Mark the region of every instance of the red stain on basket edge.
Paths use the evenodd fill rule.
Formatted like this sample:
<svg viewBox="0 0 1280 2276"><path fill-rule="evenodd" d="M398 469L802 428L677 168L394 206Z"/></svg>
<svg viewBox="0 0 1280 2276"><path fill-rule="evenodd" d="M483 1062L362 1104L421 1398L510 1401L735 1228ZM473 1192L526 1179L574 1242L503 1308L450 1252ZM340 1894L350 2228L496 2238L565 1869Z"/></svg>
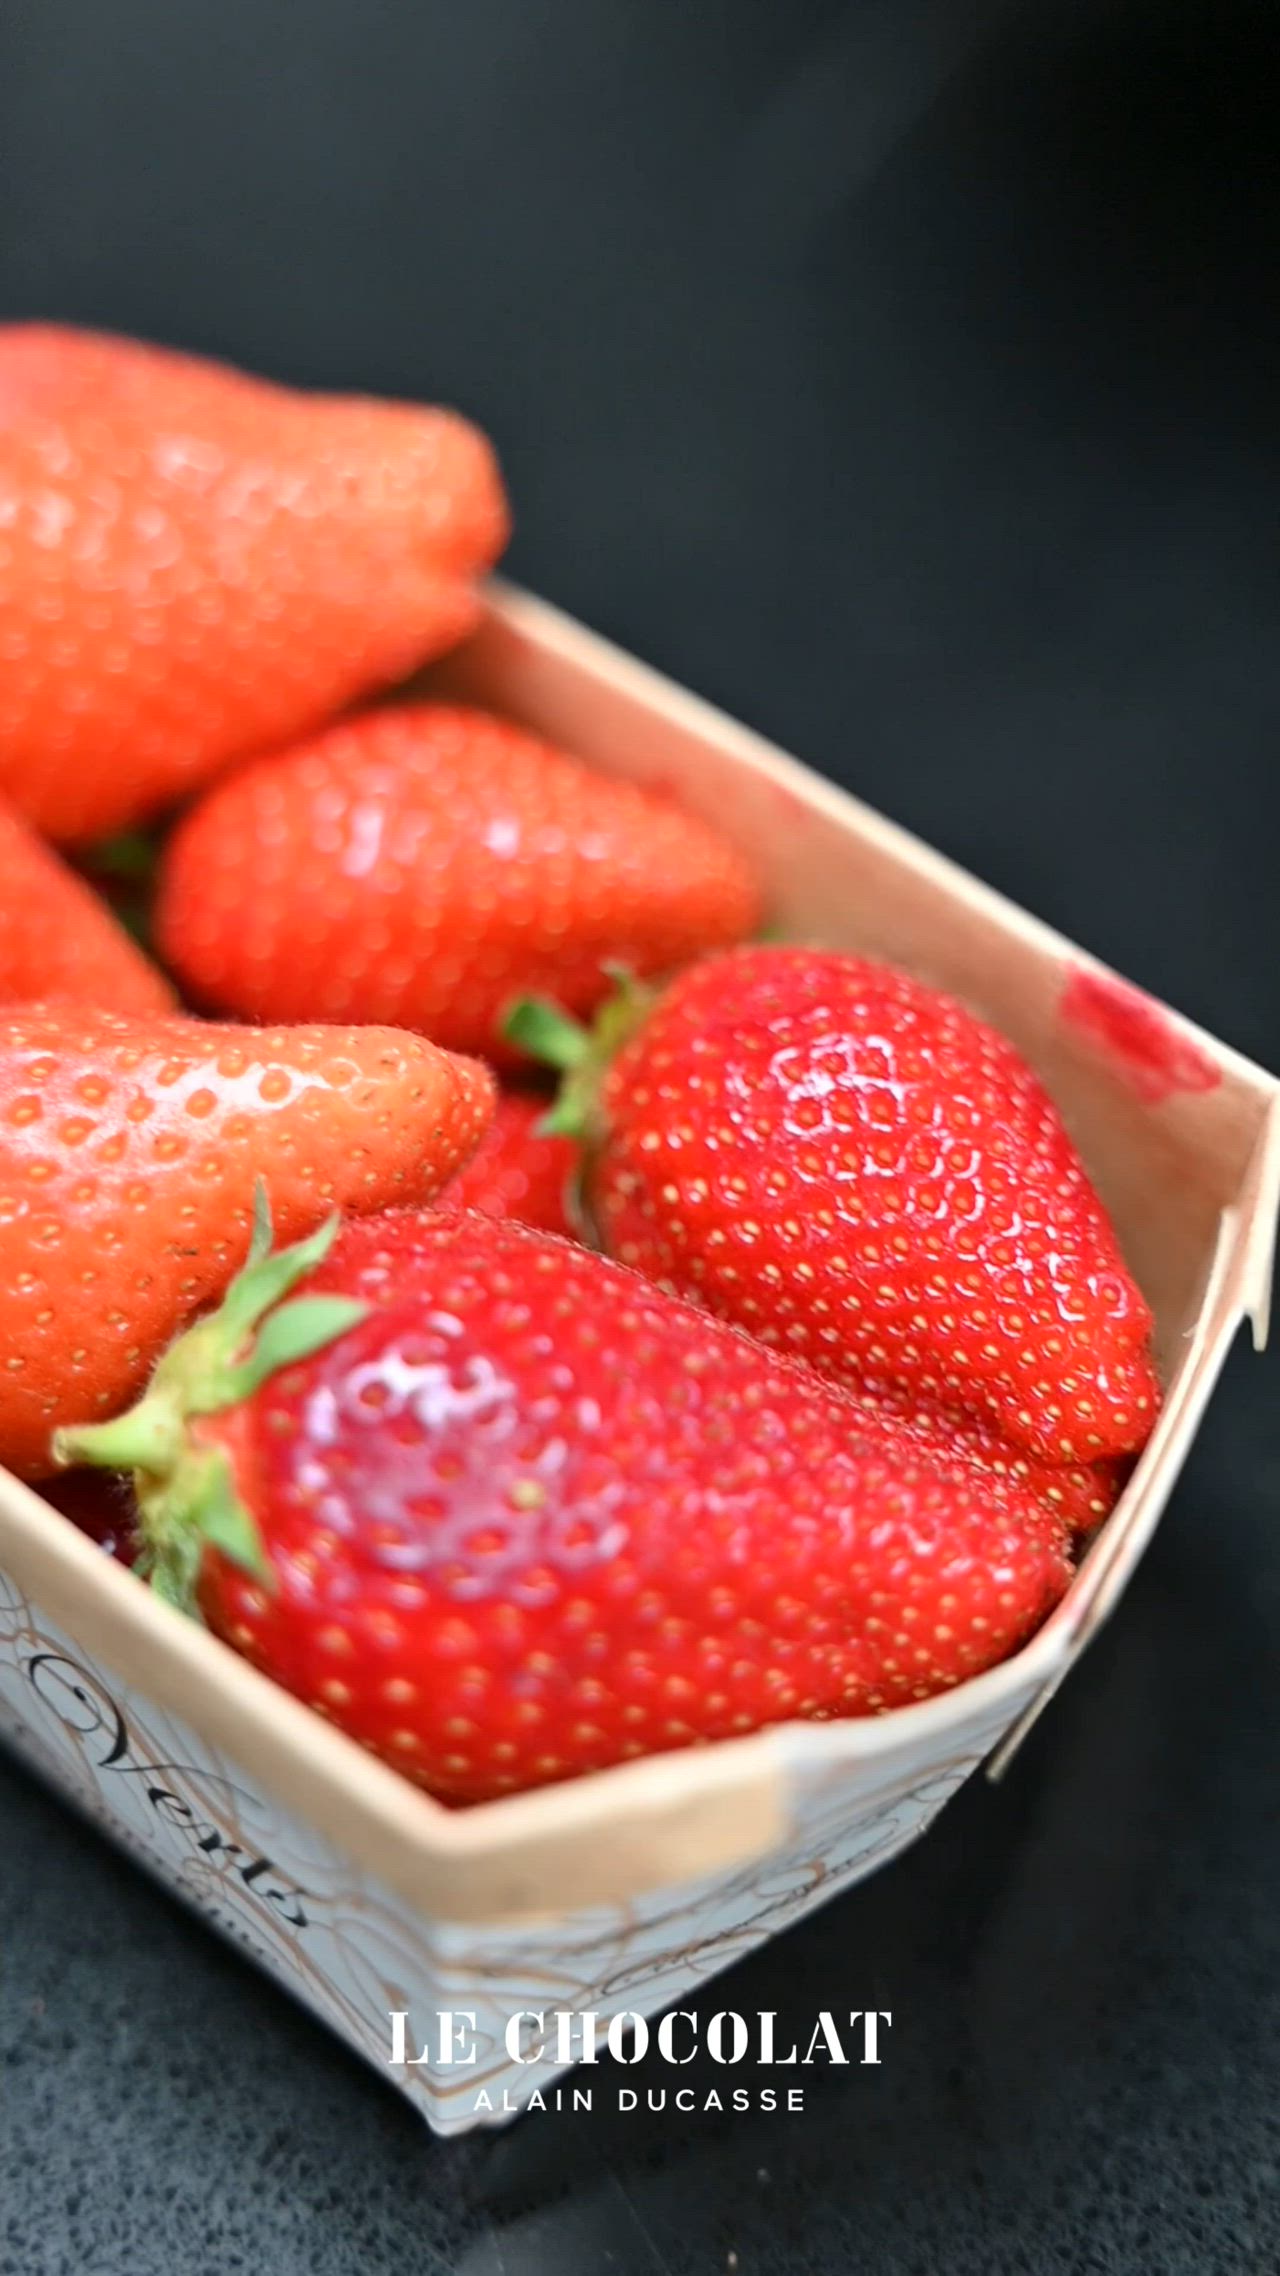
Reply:
<svg viewBox="0 0 1280 2276"><path fill-rule="evenodd" d="M1143 991L1103 974L1077 967L1068 978L1060 1004L1061 1020L1104 1047L1139 1097L1147 1104L1158 1104L1180 1092L1203 1093L1218 1087L1223 1075L1215 1062L1175 1026L1161 1007Z"/></svg>

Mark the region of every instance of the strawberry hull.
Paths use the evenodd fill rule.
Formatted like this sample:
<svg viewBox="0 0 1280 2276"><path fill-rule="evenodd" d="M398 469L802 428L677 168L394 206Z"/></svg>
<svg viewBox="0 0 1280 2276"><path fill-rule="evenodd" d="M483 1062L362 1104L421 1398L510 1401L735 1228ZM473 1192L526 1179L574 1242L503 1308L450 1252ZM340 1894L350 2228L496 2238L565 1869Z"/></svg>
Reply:
<svg viewBox="0 0 1280 2276"><path fill-rule="evenodd" d="M670 790L736 840L765 877L772 919L796 937L886 957L959 996L1013 1039L1051 1089L1115 1220L1127 1258L1153 1310L1166 1400L1154 1437L1059 1608L1016 1657L952 1692L873 1721L788 1726L456 1813L430 1801L150 1594L26 1488L0 1474L0 1736L169 1885L237 1941L412 2098L436 2130L453 2133L506 2116L563 2068L557 2013L654 2014L909 1844L983 1760L1004 1761L1115 1605L1158 1521L1235 1332L1246 1316L1265 1334L1280 1161L1280 1091L1271 1078L1096 965L1089 957L802 767L530 598L496 587L478 636L430 678L433 691L495 706L606 770ZM436 2011L470 2015L465 2061L443 2059ZM508 2024L524 2009L546 2013L547 2050L536 2063L537 2035L507 2047Z"/></svg>

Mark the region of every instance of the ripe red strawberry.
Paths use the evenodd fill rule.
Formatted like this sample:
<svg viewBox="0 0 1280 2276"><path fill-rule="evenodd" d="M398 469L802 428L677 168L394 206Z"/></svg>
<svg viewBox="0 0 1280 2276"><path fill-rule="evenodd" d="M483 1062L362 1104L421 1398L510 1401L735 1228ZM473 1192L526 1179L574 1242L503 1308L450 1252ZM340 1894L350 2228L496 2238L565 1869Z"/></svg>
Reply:
<svg viewBox="0 0 1280 2276"><path fill-rule="evenodd" d="M566 1207L569 1187L576 1170L578 1150L571 1138L543 1132L540 1126L548 1111L548 1101L534 1094L506 1091L499 1096L493 1121L472 1158L454 1177L438 1198L441 1206L472 1208L500 1218L512 1217L525 1224L572 1238L575 1232Z"/></svg>
<svg viewBox="0 0 1280 2276"><path fill-rule="evenodd" d="M345 1228L302 1299L269 1316L261 1334L290 1356L280 1369L245 1340L256 1266L231 1294L237 1317L222 1333L209 1322L167 1355L134 1414L64 1441L67 1456L137 1464L142 1520L161 1589L180 1601L195 1587L207 1623L265 1671L420 1784L453 1801L472 1801L789 1718L869 1714L929 1696L1008 1655L1062 1595L1071 1573L1062 1525L1019 1490L863 1423L854 1404L807 1371L591 1253L509 1222L442 1213L394 1215ZM234 1359L258 1384L237 1401Z"/></svg>
<svg viewBox="0 0 1280 2276"><path fill-rule="evenodd" d="M484 1068L443 1054L422 1039L383 1029L250 1030L175 1018L127 1019L74 1006L50 1006L0 1015L0 1460L27 1476L49 1471L52 1429L114 1412L138 1390L167 1341L204 1305L221 1294L243 1255L257 1181L265 1181L281 1227L297 1235L316 1227L335 1206L361 1211L432 1198L477 1142L491 1112L492 1082Z"/></svg>
<svg viewBox="0 0 1280 2276"><path fill-rule="evenodd" d="M55 996L79 1000L124 1013L155 1013L174 1009L176 999L171 987L117 922L86 881L76 875L0 799L0 1004Z"/></svg>
<svg viewBox="0 0 1280 2276"><path fill-rule="evenodd" d="M1015 1484L1055 1513L1073 1534L1090 1533L1110 1513L1120 1495L1131 1466L1127 1460L1114 1459L1085 1464L1054 1463L1011 1444L996 1427L956 1408L940 1408L908 1400L905 1396L876 1395L851 1382L844 1386L861 1411L890 1436L913 1438L935 1456L959 1460Z"/></svg>
<svg viewBox="0 0 1280 2276"><path fill-rule="evenodd" d="M383 708L246 767L210 792L175 832L164 861L155 918L157 943L194 998L247 1018L373 1018L413 1027L452 1049L502 1054L499 1018L520 990L544 989L573 1011L588 1011L609 991L608 967L618 959L643 972L661 971L752 930L760 904L750 874L736 852L705 825L633 786L599 776L518 728L481 712L431 703Z"/></svg>
<svg viewBox="0 0 1280 2276"><path fill-rule="evenodd" d="M473 428L446 411L289 391L208 361L102 335L37 324L0 328L0 788L51 838L84 842L170 804L228 761L314 727L368 689L392 683L469 632L477 617L473 580L494 561L507 537L506 504L490 450Z"/></svg>
<svg viewBox="0 0 1280 2276"><path fill-rule="evenodd" d="M66 1472L40 1482L40 1497L49 1503L116 1561L132 1566L140 1552L136 1501L130 1481L120 1475L86 1468Z"/></svg>
<svg viewBox="0 0 1280 2276"><path fill-rule="evenodd" d="M1047 1093L1008 1042L952 1000L893 969L851 956L766 946L706 960L674 980L599 1076L588 1055L576 1079L589 1129L587 1198L606 1251L837 1379L916 1404L961 1407L1043 1461L1077 1465L1137 1451L1148 1437L1160 1399L1149 1347L1150 1311L1126 1269L1107 1215ZM561 1037L562 1058L586 1047Z"/></svg>

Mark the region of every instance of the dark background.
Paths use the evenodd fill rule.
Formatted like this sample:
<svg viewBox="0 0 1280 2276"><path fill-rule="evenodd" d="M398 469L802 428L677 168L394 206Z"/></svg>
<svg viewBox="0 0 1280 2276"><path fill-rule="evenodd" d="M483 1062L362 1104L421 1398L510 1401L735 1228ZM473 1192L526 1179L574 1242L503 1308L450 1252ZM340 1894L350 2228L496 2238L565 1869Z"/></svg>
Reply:
<svg viewBox="0 0 1280 2276"><path fill-rule="evenodd" d="M1280 1059L1277 867L1280 12L1274 6L665 0L6 0L0 16L0 315L63 315L217 351L286 378L452 399L495 432L517 501L516 575L845 781L1263 1062ZM15 1772L0 1766L1 2276L382 2276L795 2276L1262 2271L1278 2257L1276 1677L1280 1454L1275 1366L1237 1355L1166 1524L1119 1616L1001 1788L967 1791L919 1849L724 1980L724 2004L806 2021L845 1994L895 2011L885 2066L811 2078L805 2119L528 2119L507 2135L442 2145L355 2060Z"/></svg>

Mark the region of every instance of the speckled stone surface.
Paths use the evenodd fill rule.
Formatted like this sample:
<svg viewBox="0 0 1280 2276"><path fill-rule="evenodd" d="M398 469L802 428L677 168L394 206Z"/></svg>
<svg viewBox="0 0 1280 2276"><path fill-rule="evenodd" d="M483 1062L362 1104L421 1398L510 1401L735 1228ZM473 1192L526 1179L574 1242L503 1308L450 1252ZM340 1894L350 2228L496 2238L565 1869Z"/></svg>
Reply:
<svg viewBox="0 0 1280 2276"><path fill-rule="evenodd" d="M1058 0L651 9L634 0L476 0L468 10L317 0L300 23L236 0L213 12L120 0L47 0L0 16L0 313L57 313L221 349L285 376L451 396L500 435L519 504L518 575L812 759L1257 1057L1280 1059L1275 522L1279 358L1271 318L1280 211L1273 119L1275 11ZM804 2117L611 2114L621 2074L600 2072L595 2115L531 2117L506 2134L440 2145L380 2081L23 1777L0 1766L0 2276L845 2276L1250 2276L1280 2262L1278 2166L1280 1434L1276 1365L1236 1355L1176 1503L1128 1599L1001 1789L966 1790L919 1848L725 1979L717 2002L802 2029L823 2006L893 2009L883 2066L807 2074ZM670 2084L652 2063L625 2083Z"/></svg>

